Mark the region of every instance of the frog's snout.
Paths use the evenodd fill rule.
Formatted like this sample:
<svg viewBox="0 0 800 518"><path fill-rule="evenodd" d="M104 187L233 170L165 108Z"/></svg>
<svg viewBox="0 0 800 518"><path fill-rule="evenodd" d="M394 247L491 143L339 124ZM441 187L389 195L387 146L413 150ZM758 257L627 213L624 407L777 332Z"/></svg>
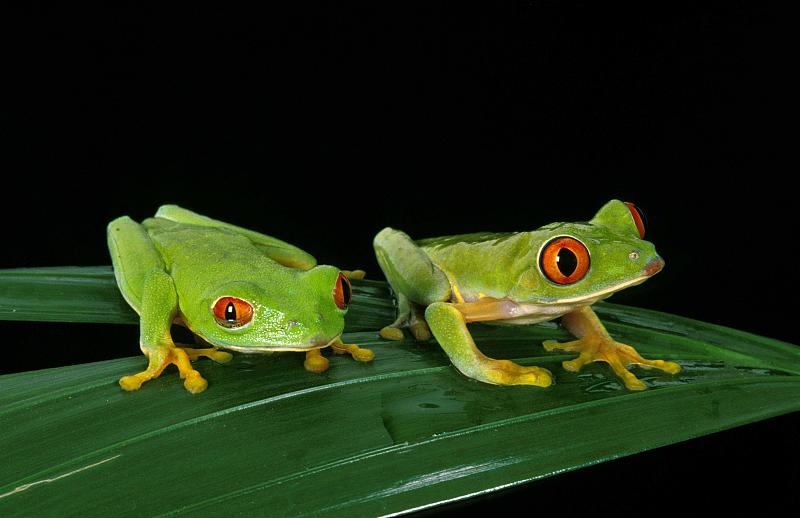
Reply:
<svg viewBox="0 0 800 518"><path fill-rule="evenodd" d="M654 275L662 270L665 264L665 261L661 257L657 257L651 260L645 265L644 272L645 275L650 276Z"/></svg>

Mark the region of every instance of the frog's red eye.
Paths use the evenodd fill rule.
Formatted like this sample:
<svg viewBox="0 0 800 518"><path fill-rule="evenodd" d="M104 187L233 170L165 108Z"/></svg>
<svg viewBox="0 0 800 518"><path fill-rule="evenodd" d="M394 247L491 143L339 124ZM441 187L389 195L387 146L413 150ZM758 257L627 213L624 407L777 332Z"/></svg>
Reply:
<svg viewBox="0 0 800 518"><path fill-rule="evenodd" d="M630 202L624 202L630 211L640 237L643 239L645 234L645 226L646 218L644 212L638 207L634 204Z"/></svg>
<svg viewBox="0 0 800 518"><path fill-rule="evenodd" d="M352 289L348 279L341 273L339 273L334 287L333 294L334 301L337 307L343 310L347 308L350 303L352 295Z"/></svg>
<svg viewBox="0 0 800 518"><path fill-rule="evenodd" d="M590 263L589 253L585 245L572 237L556 237L546 244L540 255L540 267L542 271L549 280L558 284L571 284L580 280L585 276L589 269Z"/></svg>
<svg viewBox="0 0 800 518"><path fill-rule="evenodd" d="M212 308L214 316L220 326L231 328L240 327L250 322L253 317L253 307L248 301L234 297L226 296L218 299Z"/></svg>

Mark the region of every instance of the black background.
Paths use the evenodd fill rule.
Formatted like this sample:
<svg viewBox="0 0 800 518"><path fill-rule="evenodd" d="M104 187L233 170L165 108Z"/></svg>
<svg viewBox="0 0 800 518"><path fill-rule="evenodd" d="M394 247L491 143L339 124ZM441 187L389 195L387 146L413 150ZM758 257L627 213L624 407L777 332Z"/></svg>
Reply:
<svg viewBox="0 0 800 518"><path fill-rule="evenodd" d="M528 230L552 221L586 220L611 197L634 201L649 214L647 234L667 261L665 270L646 284L616 295L612 301L661 310L800 344L794 316L797 276L795 197L779 158L787 143L780 130L785 110L781 87L781 42L763 4L732 2L717 6L665 1L644 7L575 2L529 1L479 6L427 4L419 9L400 4L348 8L301 3L292 10L235 10L41 7L7 18L2 136L1 267L109 264L103 228L114 216L149 217L162 203L176 203L207 215L280 237L312 252L321 262L368 270L369 277L380 278L370 238L387 224L419 237L487 230ZM649 512L658 508L732 511L748 505L777 509L797 503L797 415L789 415L556 477L443 510L492 510L498 505L527 505L532 514L542 505L550 512ZM135 327L2 322L6 373L138 354Z"/></svg>

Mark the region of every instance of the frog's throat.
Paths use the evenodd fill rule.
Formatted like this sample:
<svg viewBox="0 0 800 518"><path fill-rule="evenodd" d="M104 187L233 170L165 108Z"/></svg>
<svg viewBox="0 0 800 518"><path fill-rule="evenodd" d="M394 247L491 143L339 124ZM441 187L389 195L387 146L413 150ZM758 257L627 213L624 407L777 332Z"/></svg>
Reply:
<svg viewBox="0 0 800 518"><path fill-rule="evenodd" d="M653 275L646 274L623 283L612 286L605 289L593 292L586 295L576 297L560 299L552 302L542 302L536 303L546 305L551 304L558 305L562 304L567 305L581 306L590 305L598 301L608 297L614 293L622 290L643 283Z"/></svg>
<svg viewBox="0 0 800 518"><path fill-rule="evenodd" d="M582 307L591 305L605 298L618 291L642 283L651 276L644 275L626 282L582 296L548 301L534 301L518 302L508 299L494 299L488 297L472 302L454 304L463 314L467 322L502 322L510 324L532 324L557 318Z"/></svg>
<svg viewBox="0 0 800 518"><path fill-rule="evenodd" d="M212 345L223 349L227 349L242 353L253 353L276 352L290 351L301 352L317 349L325 348L331 345L341 337L341 332L327 342L314 340L298 344L255 345L249 346L232 345L223 343L209 341ZM205 337L201 337L207 341Z"/></svg>

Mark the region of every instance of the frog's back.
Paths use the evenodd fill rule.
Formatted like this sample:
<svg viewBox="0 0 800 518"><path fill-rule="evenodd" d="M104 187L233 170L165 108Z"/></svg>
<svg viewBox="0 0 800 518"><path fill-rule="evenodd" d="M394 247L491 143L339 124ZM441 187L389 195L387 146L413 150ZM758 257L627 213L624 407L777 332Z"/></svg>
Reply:
<svg viewBox="0 0 800 518"><path fill-rule="evenodd" d="M432 251L436 250L441 251L453 246L480 248L493 247L498 245L518 234L510 232L506 233L478 232L474 233L420 239L415 241L416 244L427 251Z"/></svg>
<svg viewBox="0 0 800 518"><path fill-rule="evenodd" d="M493 233L483 232L477 233L432 238L416 241L436 266L446 273L451 282L455 282L464 287L495 295L509 290L520 273L529 266L531 254L535 253L532 232Z"/></svg>
<svg viewBox="0 0 800 518"><path fill-rule="evenodd" d="M248 238L228 229L183 223L156 217L147 219L142 224L164 260L168 270L174 271L177 267L191 269L199 267L201 272L203 266L225 264L228 268L247 265L260 266L279 265L266 257Z"/></svg>

